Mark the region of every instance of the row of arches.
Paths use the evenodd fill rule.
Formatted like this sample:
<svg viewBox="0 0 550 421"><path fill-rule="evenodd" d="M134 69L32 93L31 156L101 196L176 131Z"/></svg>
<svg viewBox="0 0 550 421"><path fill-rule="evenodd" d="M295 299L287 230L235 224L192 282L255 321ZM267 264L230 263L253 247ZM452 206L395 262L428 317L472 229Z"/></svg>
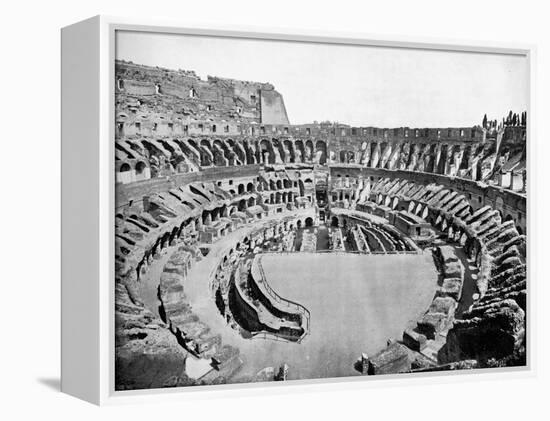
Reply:
<svg viewBox="0 0 550 421"><path fill-rule="evenodd" d="M177 138L169 139L132 139L117 142L117 151L123 156L140 156L146 159L150 159L154 156L160 161L167 161L176 172L196 170L200 167L221 166L234 166L260 164L309 163L327 164L327 145L325 141L278 139L214 139L205 138L201 139L191 138L181 139ZM180 163L186 163L182 168Z"/></svg>
<svg viewBox="0 0 550 421"><path fill-rule="evenodd" d="M180 225L175 226L169 230L164 232L157 237L152 246L145 250L141 259L136 267L136 276L138 281L147 271L149 266L153 261L154 259L159 258L163 250L175 244L176 241L185 237L190 231L194 231L198 222L197 218L189 218L182 221Z"/></svg>
<svg viewBox="0 0 550 421"><path fill-rule="evenodd" d="M394 208L398 205L403 209L420 216L432 225L446 234L448 238L478 244L478 248L483 249L494 258L507 251L501 247L505 242L507 248L516 243L521 245L523 230L514 223L512 216L502 219L502 213L488 206L475 210L465 197L447 188L427 189L423 186L410 182L403 183L403 180L383 180L373 187L373 192L371 196L377 204L390 205ZM480 258L473 253L470 257Z"/></svg>
<svg viewBox="0 0 550 421"><path fill-rule="evenodd" d="M485 158L483 145L474 146L462 144L446 144L442 143L378 142L363 142L360 149L343 149L338 152L338 161L343 164L361 164L368 167L395 170L403 170L427 172L453 176L470 177L478 180L481 174L471 169L474 161Z"/></svg>

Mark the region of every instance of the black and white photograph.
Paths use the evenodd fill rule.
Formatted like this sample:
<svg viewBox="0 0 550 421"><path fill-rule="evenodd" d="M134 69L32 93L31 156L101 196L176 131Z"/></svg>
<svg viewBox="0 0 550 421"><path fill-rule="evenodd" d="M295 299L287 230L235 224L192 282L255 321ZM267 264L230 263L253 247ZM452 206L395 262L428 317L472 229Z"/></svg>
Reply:
<svg viewBox="0 0 550 421"><path fill-rule="evenodd" d="M339 421L356 420L533 421L545 418L550 377L550 318L548 270L545 256L550 236L546 215L550 205L546 170L550 154L546 118L550 113L550 28L544 2L534 0L390 1L338 0L223 1L139 0L23 1L4 4L2 32L2 223L2 371L0 419L103 421L248 421Z"/></svg>
<svg viewBox="0 0 550 421"><path fill-rule="evenodd" d="M529 59L521 54L264 39L117 29L115 36L113 140L115 149L114 382L115 391L363 377L365 381L385 375L399 375L404 381L418 373L523 369L528 366L527 199L531 180L527 177L529 78Z"/></svg>

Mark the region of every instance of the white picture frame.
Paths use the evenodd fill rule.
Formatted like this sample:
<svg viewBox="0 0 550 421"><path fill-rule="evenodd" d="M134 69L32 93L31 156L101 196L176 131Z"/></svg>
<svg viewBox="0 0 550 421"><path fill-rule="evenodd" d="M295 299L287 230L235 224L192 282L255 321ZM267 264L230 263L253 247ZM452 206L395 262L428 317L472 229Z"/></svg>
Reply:
<svg viewBox="0 0 550 421"><path fill-rule="evenodd" d="M527 178L532 174L530 154L534 136L533 94L535 49L533 45L517 45L479 42L466 44L453 40L409 39L358 34L303 31L297 30L291 32L265 28L202 25L198 26L175 22L97 16L62 29L62 348L62 368L61 387L63 392L99 405L151 401L161 401L220 396L237 396L259 394L267 390L274 393L293 393L297 391L330 390L336 388L361 388L376 387L382 382L389 385L402 385L404 377L400 375L374 376L367 381L365 377L294 381L289 383L245 384L131 391L114 391L114 222L115 185L114 156L114 86L115 32L119 30L146 31L164 33L344 44L517 55L525 56L529 63L529 74ZM528 271L528 316L527 334L527 367L478 370L474 373L457 371L444 373L446 381L472 381L473 376L487 378L506 378L530 376L535 372L535 359L532 333L536 286ZM417 382L441 382L442 372L408 375L404 383L413 385ZM527 196L528 221L531 207L532 195ZM528 225L527 236L532 228ZM527 262L531 255L528 251Z"/></svg>

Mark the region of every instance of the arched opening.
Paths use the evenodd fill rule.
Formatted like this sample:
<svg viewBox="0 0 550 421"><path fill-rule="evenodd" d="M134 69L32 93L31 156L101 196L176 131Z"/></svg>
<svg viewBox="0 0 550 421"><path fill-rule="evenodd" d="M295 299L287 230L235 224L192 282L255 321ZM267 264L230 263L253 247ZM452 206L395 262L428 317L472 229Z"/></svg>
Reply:
<svg viewBox="0 0 550 421"><path fill-rule="evenodd" d="M277 189L282 189L283 187L282 182L281 180L277 180L276 185Z"/></svg>
<svg viewBox="0 0 550 421"><path fill-rule="evenodd" d="M311 217L307 217L305 220L305 226L308 227L312 227L313 225L313 219Z"/></svg>
<svg viewBox="0 0 550 421"><path fill-rule="evenodd" d="M337 217L335 216L334 215L331 219L331 226L333 227L337 227L339 226L339 222Z"/></svg>
<svg viewBox="0 0 550 421"><path fill-rule="evenodd" d="M261 158L262 163L267 164L267 163L271 164L275 163L275 159L272 147L272 145L265 139L260 142Z"/></svg>
<svg viewBox="0 0 550 421"><path fill-rule="evenodd" d="M256 206L255 205L255 199L254 197L250 197L248 200L248 207Z"/></svg>
<svg viewBox="0 0 550 421"><path fill-rule="evenodd" d="M241 199L239 202L238 206L238 210L242 212L243 211L246 209L246 203L245 199Z"/></svg>
<svg viewBox="0 0 550 421"><path fill-rule="evenodd" d="M326 164L327 158L327 150L326 143L323 141L318 141L316 144L316 160L319 164L323 165Z"/></svg>
<svg viewBox="0 0 550 421"><path fill-rule="evenodd" d="M124 163L120 166L119 171L120 172L127 172L131 171L131 168L129 164L128 163Z"/></svg>
<svg viewBox="0 0 550 421"><path fill-rule="evenodd" d="M211 219L213 223L219 219L219 210L220 209L216 208L211 211Z"/></svg>
<svg viewBox="0 0 550 421"><path fill-rule="evenodd" d="M346 159L347 155L346 151L340 151L339 158L340 156L340 163L346 163Z"/></svg>
<svg viewBox="0 0 550 421"><path fill-rule="evenodd" d="M295 143L295 149L297 156L299 156L298 162L305 162L305 149L302 141L301 140L297 140Z"/></svg>
<svg viewBox="0 0 550 421"><path fill-rule="evenodd" d="M202 224L207 226L211 224L212 218L212 217L209 211L205 210L202 213Z"/></svg>
<svg viewBox="0 0 550 421"><path fill-rule="evenodd" d="M252 184L251 182L247 184L247 192L254 192L254 187L253 182Z"/></svg>
<svg viewBox="0 0 550 421"><path fill-rule="evenodd" d="M245 188L244 184L239 184L238 187L238 192L239 196L240 194L244 194Z"/></svg>
<svg viewBox="0 0 550 421"><path fill-rule="evenodd" d="M146 164L143 162L141 161L136 164L135 169L137 175L141 175L145 170L146 168Z"/></svg>
<svg viewBox="0 0 550 421"><path fill-rule="evenodd" d="M293 144L289 140L285 140L283 143L286 154L287 157L286 162L294 163L295 161L295 156Z"/></svg>

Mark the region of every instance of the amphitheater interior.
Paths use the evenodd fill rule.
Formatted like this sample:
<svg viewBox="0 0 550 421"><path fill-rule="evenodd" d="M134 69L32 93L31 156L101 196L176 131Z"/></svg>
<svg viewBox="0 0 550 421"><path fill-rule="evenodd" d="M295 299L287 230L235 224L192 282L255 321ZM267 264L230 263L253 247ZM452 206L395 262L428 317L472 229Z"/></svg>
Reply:
<svg viewBox="0 0 550 421"><path fill-rule="evenodd" d="M115 271L116 390L328 377L526 365L526 113L508 115L500 121L484 121L472 127L418 128L353 127L337 122L290 125L282 95L270 84L211 77L204 81L191 71L171 70L116 61L115 154L116 186ZM397 267L399 288L392 291L389 277L384 286L400 300L397 308L384 308L385 320L365 316L377 303L359 304L348 322L330 301L356 295L357 282L368 286L377 274L372 262ZM316 258L341 266L335 279L322 284L321 304L307 305L307 291L316 290L316 281L306 281L304 274L316 267ZM304 300L280 292L271 281L273 273L289 278L296 288L304 281ZM358 259L359 281L346 284L347 267L336 259ZM364 329L368 340L354 342L345 336L350 325ZM285 271L285 260L306 257L300 271ZM421 274L404 262L419 262L430 270ZM410 312L403 321L397 316L410 300ZM385 321L394 316L400 323L390 329ZM330 341L330 356L321 352Z"/></svg>

